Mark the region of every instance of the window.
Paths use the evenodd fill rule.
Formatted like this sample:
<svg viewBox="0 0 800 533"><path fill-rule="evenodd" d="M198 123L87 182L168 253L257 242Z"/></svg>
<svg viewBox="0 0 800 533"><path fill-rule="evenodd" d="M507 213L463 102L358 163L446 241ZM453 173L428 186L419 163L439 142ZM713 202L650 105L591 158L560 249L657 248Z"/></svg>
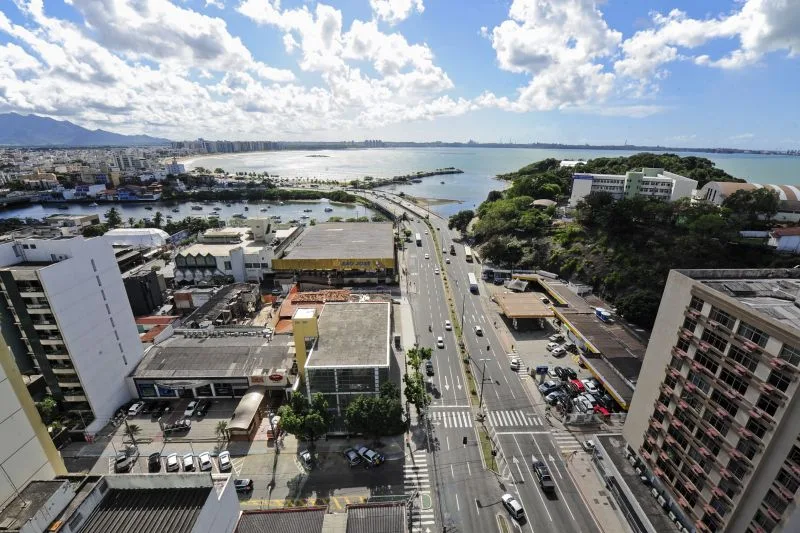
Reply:
<svg viewBox="0 0 800 533"><path fill-rule="evenodd" d="M776 511L780 514L784 512L788 505L782 498L780 498L771 488L767 493L766 497L764 498L764 502L770 507Z"/></svg>
<svg viewBox="0 0 800 533"><path fill-rule="evenodd" d="M109 305L107 304L105 304L106 309L108 314L110 315L111 314Z"/></svg>
<svg viewBox="0 0 800 533"><path fill-rule="evenodd" d="M113 317L109 317L110 322L113 328L114 326L115 328L115 325Z"/></svg>
<svg viewBox="0 0 800 533"><path fill-rule="evenodd" d="M670 367L677 370L681 370L683 362L680 358L673 356L671 359L670 363Z"/></svg>
<svg viewBox="0 0 800 533"><path fill-rule="evenodd" d="M797 445L793 446L791 451L787 459L797 465L800 465L800 449Z"/></svg>
<svg viewBox="0 0 800 533"><path fill-rule="evenodd" d="M763 424L755 419L751 418L746 424L746 428L759 438L763 438L767 431L767 427Z"/></svg>
<svg viewBox="0 0 800 533"><path fill-rule="evenodd" d="M687 340L679 337L676 347L684 352L688 352L689 346L690 348L690 342Z"/></svg>
<svg viewBox="0 0 800 533"><path fill-rule="evenodd" d="M767 381L769 384L775 387L784 392L788 389L788 387L791 382L789 378L782 373L777 370L773 370L770 374Z"/></svg>
<svg viewBox="0 0 800 533"><path fill-rule="evenodd" d="M751 441L740 439L736 447L736 449L746 456L751 461L759 449L757 445Z"/></svg>
<svg viewBox="0 0 800 533"><path fill-rule="evenodd" d="M780 471L776 479L778 482L780 484L787 489L790 493L794 494L800 486L800 483L784 466Z"/></svg>
<svg viewBox="0 0 800 533"><path fill-rule="evenodd" d="M95 276L96 278L96 280L98 284L98 286L101 286L102 288L102 283L100 278L99 276Z"/></svg>
<svg viewBox="0 0 800 533"><path fill-rule="evenodd" d="M752 356L740 348L734 345L732 345L729 351L728 356L733 360L740 364L752 372L756 371L757 365L757 359Z"/></svg>
<svg viewBox="0 0 800 533"><path fill-rule="evenodd" d="M685 450L688 445L688 440L681 431L674 427L671 424L666 433L671 436L676 440L676 444L682 449ZM679 461L675 461L676 463Z"/></svg>
<svg viewBox="0 0 800 533"><path fill-rule="evenodd" d="M728 343L725 339L720 336L713 333L709 330L705 329L702 334L701 339L709 344L721 353L724 353L726 347Z"/></svg>
<svg viewBox="0 0 800 533"><path fill-rule="evenodd" d="M231 261L224 261L224 270L228 271L232 270L232 265Z"/></svg>
<svg viewBox="0 0 800 533"><path fill-rule="evenodd" d="M733 459L729 461L728 466L727 467L734 477L739 479L743 481L747 475L748 470L745 464L742 460L737 460Z"/></svg>
<svg viewBox="0 0 800 533"><path fill-rule="evenodd" d="M667 375L665 378L665 384L674 390L677 384L677 379L671 375Z"/></svg>
<svg viewBox="0 0 800 533"><path fill-rule="evenodd" d="M122 357L124 365L127 366L128 364L126 357L123 355Z"/></svg>
<svg viewBox="0 0 800 533"><path fill-rule="evenodd" d="M690 370L686 380L693 384L702 391L707 394L711 388L709 384L704 380L702 376L697 373Z"/></svg>
<svg viewBox="0 0 800 533"><path fill-rule="evenodd" d="M23 244L22 247L24 249L29 249L29 245L27 244Z"/></svg>
<svg viewBox="0 0 800 533"><path fill-rule="evenodd" d="M758 509L753 520L757 524L764 530L768 532L773 531L777 523L765 513Z"/></svg>
<svg viewBox="0 0 800 533"><path fill-rule="evenodd" d="M719 378L740 394L744 394L747 390L748 386L747 382L726 369L723 369L720 374Z"/></svg>
<svg viewBox="0 0 800 533"><path fill-rule="evenodd" d="M711 394L710 399L725 410L732 416L736 415L738 411L738 407L726 397L718 390L715 388Z"/></svg>
<svg viewBox="0 0 800 533"><path fill-rule="evenodd" d="M661 393L658 399L659 402L667 407L669 407L670 403L670 396L664 393Z"/></svg>
<svg viewBox="0 0 800 533"><path fill-rule="evenodd" d="M683 329L684 328L693 333L694 333L697 323L697 321L687 316L684 321L683 325Z"/></svg>
<svg viewBox="0 0 800 533"><path fill-rule="evenodd" d="M709 370L713 373L715 373L719 367L719 365L709 357L701 352L698 351L694 356L694 360Z"/></svg>
<svg viewBox="0 0 800 533"><path fill-rule="evenodd" d="M702 311L703 306L704 302L703 300L695 296L693 296L689 304L690 308L694 309L698 311Z"/></svg>
<svg viewBox="0 0 800 533"><path fill-rule="evenodd" d="M795 366L800 366L800 350L788 345L784 344L780 352L779 357L784 360Z"/></svg>
<svg viewBox="0 0 800 533"><path fill-rule="evenodd" d="M31 244L30 247L30 249L36 249L36 244Z"/></svg>
<svg viewBox="0 0 800 533"><path fill-rule="evenodd" d="M773 418L779 406L779 404L770 398L766 395L761 395L757 402L756 407L765 412Z"/></svg>
<svg viewBox="0 0 800 533"><path fill-rule="evenodd" d="M769 337L766 333L742 321L737 331L737 334L755 343L761 347L765 347Z"/></svg>
<svg viewBox="0 0 800 533"><path fill-rule="evenodd" d="M727 433L730 427L730 422L721 417L717 416L714 411L708 410L703 414L703 419L709 423L713 427L719 431L723 436Z"/></svg>

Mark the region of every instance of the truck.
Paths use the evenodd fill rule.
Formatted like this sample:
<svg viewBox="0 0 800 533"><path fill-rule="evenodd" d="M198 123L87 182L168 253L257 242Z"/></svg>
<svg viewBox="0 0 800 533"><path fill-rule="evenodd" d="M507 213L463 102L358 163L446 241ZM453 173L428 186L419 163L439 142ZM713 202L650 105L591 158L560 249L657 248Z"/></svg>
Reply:
<svg viewBox="0 0 800 533"><path fill-rule="evenodd" d="M470 263L473 262L473 256L471 248L468 246L464 246L465 254L465 261Z"/></svg>
<svg viewBox="0 0 800 533"><path fill-rule="evenodd" d="M595 309L595 314L600 320L604 322L608 322L611 321L611 313L607 310L603 308L599 307L598 307L596 308Z"/></svg>
<svg viewBox="0 0 800 533"><path fill-rule="evenodd" d="M451 243L450 248L449 252L451 256L452 255L455 256L456 254L455 246L452 244Z"/></svg>
<svg viewBox="0 0 800 533"><path fill-rule="evenodd" d="M477 280L474 274L474 273L469 272L471 273L468 273L468 277L470 292L477 294L479 289L478 290L478 285Z"/></svg>
<svg viewBox="0 0 800 533"><path fill-rule="evenodd" d="M421 235L420 233L416 233L415 236L416 245L418 246L422 246L422 240Z"/></svg>
<svg viewBox="0 0 800 533"><path fill-rule="evenodd" d="M532 460L532 466L536 474L543 492L547 493L551 493L555 492L555 484L551 476L548 468L544 462L540 461L533 457Z"/></svg>

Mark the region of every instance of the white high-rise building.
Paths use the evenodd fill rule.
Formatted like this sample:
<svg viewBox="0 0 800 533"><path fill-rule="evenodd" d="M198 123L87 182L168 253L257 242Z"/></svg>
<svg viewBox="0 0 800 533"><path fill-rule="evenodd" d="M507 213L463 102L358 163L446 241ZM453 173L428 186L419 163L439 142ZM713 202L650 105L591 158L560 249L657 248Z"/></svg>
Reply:
<svg viewBox="0 0 800 533"><path fill-rule="evenodd" d="M125 378L137 365L144 353L112 247L104 238L73 237L49 239L20 239L0 245L0 287L5 305L0 306L0 322L2 333L22 371L42 374L52 395L70 412L78 414L84 421L86 434L93 434L107 423L117 408L132 397Z"/></svg>

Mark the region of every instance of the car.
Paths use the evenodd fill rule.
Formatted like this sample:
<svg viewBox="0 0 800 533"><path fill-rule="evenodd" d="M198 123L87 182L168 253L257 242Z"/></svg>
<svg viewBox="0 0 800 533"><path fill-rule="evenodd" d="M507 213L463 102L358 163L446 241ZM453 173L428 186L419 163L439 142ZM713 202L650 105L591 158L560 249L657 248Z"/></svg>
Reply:
<svg viewBox="0 0 800 533"><path fill-rule="evenodd" d="M559 347L559 344L555 342L551 342L546 345L546 349L551 352L558 347Z"/></svg>
<svg viewBox="0 0 800 533"><path fill-rule="evenodd" d="M451 263L449 258L445 258L445 262L446 264L450 264Z"/></svg>
<svg viewBox="0 0 800 533"><path fill-rule="evenodd" d="M199 471L205 471L212 470L213 465L210 454L207 452L203 452L198 455Z"/></svg>
<svg viewBox="0 0 800 533"><path fill-rule="evenodd" d="M483 331L481 327L476 325L475 327L474 325L474 329L476 336L483 336Z"/></svg>
<svg viewBox="0 0 800 533"><path fill-rule="evenodd" d="M199 418L205 416L210 406L210 400L200 400L197 405L195 411L195 415Z"/></svg>
<svg viewBox="0 0 800 533"><path fill-rule="evenodd" d="M503 284L505 281L505 279L501 277L495 277L493 281L493 284L496 285L503 285Z"/></svg>
<svg viewBox="0 0 800 533"><path fill-rule="evenodd" d="M362 461L361 457L358 454L353 448L348 448L342 452L350 467L360 464Z"/></svg>
<svg viewBox="0 0 800 533"><path fill-rule="evenodd" d="M521 361L519 357L513 357L510 361L510 368L514 371L518 371L521 367Z"/></svg>
<svg viewBox="0 0 800 533"><path fill-rule="evenodd" d="M194 471L195 469L194 461L194 457L192 453L187 453L182 456L181 461L182 466L184 471Z"/></svg>
<svg viewBox="0 0 800 533"><path fill-rule="evenodd" d="M426 230L425 229L424 234L427 235L429 234L428 230Z"/></svg>
<svg viewBox="0 0 800 533"><path fill-rule="evenodd" d="M153 452L148 457L148 470L150 473L159 472L161 468L161 456L159 452Z"/></svg>
<svg viewBox="0 0 800 533"><path fill-rule="evenodd" d="M252 479L246 478L236 479L234 482L234 486L237 493L247 493L252 491L254 486Z"/></svg>
<svg viewBox="0 0 800 533"><path fill-rule="evenodd" d="M384 462L383 456L377 452L371 449L364 446L361 446L356 449L357 452L362 458L365 462L372 466L377 466Z"/></svg>
<svg viewBox="0 0 800 533"><path fill-rule="evenodd" d="M583 449L589 453L593 453L594 452L596 448L594 442L591 440L584 440L581 444Z"/></svg>
<svg viewBox="0 0 800 533"><path fill-rule="evenodd" d="M551 353L554 357L560 357L565 355L566 354L566 350L563 346L559 346L555 348L554 348Z"/></svg>
<svg viewBox="0 0 800 533"><path fill-rule="evenodd" d="M429 256L430 255L426 253L425 255L424 253L424 257L426 260L430 258Z"/></svg>
<svg viewBox="0 0 800 533"><path fill-rule="evenodd" d="M552 380L548 380L538 386L539 391L545 396L549 394L559 388L559 384Z"/></svg>
<svg viewBox="0 0 800 533"><path fill-rule="evenodd" d="M551 476L547 465L542 461L537 460L536 458L532 458L532 466L537 476L541 487L544 492L555 492L555 484Z"/></svg>
<svg viewBox="0 0 800 533"><path fill-rule="evenodd" d="M441 274L440 273L439 269L437 266L434 270L434 274L437 275Z"/></svg>
<svg viewBox="0 0 800 533"><path fill-rule="evenodd" d="M546 396L546 400L549 405L555 405L561 401L561 400L567 396L564 392L560 390L555 390L557 391L552 392Z"/></svg>
<svg viewBox="0 0 800 533"><path fill-rule="evenodd" d="M218 454L219 471L223 472L231 470L232 466L230 454L228 451L223 451Z"/></svg>
<svg viewBox="0 0 800 533"><path fill-rule="evenodd" d="M557 334L552 335L547 339L550 341L556 343L561 342L565 339L564 338L562 334L557 333Z"/></svg>
<svg viewBox="0 0 800 533"><path fill-rule="evenodd" d="M129 407L127 411L127 414L129 417L138 415L144 408L144 402L136 402Z"/></svg>
<svg viewBox="0 0 800 533"><path fill-rule="evenodd" d="M570 368L565 368L565 371L567 375L567 379L572 380L578 379L577 378L577 372L574 370Z"/></svg>
<svg viewBox="0 0 800 533"><path fill-rule="evenodd" d="M175 471L179 471L179 462L177 453L169 453L166 458L166 468L165 468L167 472Z"/></svg>
<svg viewBox="0 0 800 533"><path fill-rule="evenodd" d="M558 379L562 381L566 379L566 372L564 368L559 366L554 366L553 370Z"/></svg>
<svg viewBox="0 0 800 533"><path fill-rule="evenodd" d="M579 396L582 398L592 406L593 409L596 404L597 406L597 401L595 397L591 394L587 392Z"/></svg>
<svg viewBox="0 0 800 533"><path fill-rule="evenodd" d="M144 402L144 405L141 411L141 414L150 414L153 410L154 409L156 404L153 402Z"/></svg>
<svg viewBox="0 0 800 533"><path fill-rule="evenodd" d="M443 349L445 346L443 337L439 336L438 335L436 342L438 348Z"/></svg>
<svg viewBox="0 0 800 533"><path fill-rule="evenodd" d="M313 461L311 453L307 450L301 450L298 454L300 462L308 469L311 469L313 465Z"/></svg>
<svg viewBox="0 0 800 533"><path fill-rule="evenodd" d="M432 362L428 359L425 364L425 368L427 376L433 376L434 374L434 370Z"/></svg>
<svg viewBox="0 0 800 533"><path fill-rule="evenodd" d="M552 380L559 380L561 379L557 372L556 372L555 368L559 367L554 367L554 368L550 368L547 373L547 377Z"/></svg>
<svg viewBox="0 0 800 533"><path fill-rule="evenodd" d="M450 321L448 320L446 320L444 324L445 330L449 331L452 330L452 325Z"/></svg>
<svg viewBox="0 0 800 533"><path fill-rule="evenodd" d="M511 515L517 520L523 519L525 515L524 510L522 506L516 498L510 494L506 493L501 496L501 500L504 506Z"/></svg>
<svg viewBox="0 0 800 533"><path fill-rule="evenodd" d="M138 459L139 457L139 452L137 448L133 446L129 446L126 451L118 452L115 457L114 469L115 473L122 473L129 472Z"/></svg>
<svg viewBox="0 0 800 533"><path fill-rule="evenodd" d="M596 394L600 392L600 391L597 385L594 381L595 380L585 379L580 380L583 382L586 389L590 394Z"/></svg>
<svg viewBox="0 0 800 533"><path fill-rule="evenodd" d="M187 406L184 412L184 416L188 418L192 416L194 413L198 403L197 401L191 401Z"/></svg>

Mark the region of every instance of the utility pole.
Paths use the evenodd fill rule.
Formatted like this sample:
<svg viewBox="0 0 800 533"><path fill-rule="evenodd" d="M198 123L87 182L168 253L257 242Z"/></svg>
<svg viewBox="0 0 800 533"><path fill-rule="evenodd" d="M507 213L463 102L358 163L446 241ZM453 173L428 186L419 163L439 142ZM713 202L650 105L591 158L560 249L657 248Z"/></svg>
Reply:
<svg viewBox="0 0 800 533"><path fill-rule="evenodd" d="M464 293L462 299L462 305L461 322L460 327L462 331L462 336L463 334L464 315L465 313L465 305L466 293Z"/></svg>
<svg viewBox="0 0 800 533"><path fill-rule="evenodd" d="M485 370L486 362L489 358L483 358L479 360L483 362L481 376L481 382L479 398L479 411L481 410L482 404L482 400L485 378Z"/></svg>

